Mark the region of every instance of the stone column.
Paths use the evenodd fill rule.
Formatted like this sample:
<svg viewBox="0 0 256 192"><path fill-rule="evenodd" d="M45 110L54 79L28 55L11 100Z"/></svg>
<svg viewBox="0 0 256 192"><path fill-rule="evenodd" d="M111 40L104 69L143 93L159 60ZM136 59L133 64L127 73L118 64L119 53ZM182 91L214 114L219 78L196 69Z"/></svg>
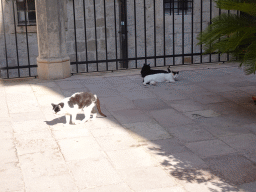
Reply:
<svg viewBox="0 0 256 192"><path fill-rule="evenodd" d="M39 79L60 79L69 77L71 75L70 64L70 59L67 54L66 47L65 20L66 14L66 0L36 0L36 6L37 28L38 47L39 55L37 61L38 68L37 69Z"/></svg>

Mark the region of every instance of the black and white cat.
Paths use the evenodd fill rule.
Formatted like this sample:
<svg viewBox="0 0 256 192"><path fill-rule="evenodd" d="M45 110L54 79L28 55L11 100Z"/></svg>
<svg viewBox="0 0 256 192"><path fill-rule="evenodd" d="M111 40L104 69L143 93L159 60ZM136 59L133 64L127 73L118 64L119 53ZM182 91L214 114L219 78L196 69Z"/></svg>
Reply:
<svg viewBox="0 0 256 192"><path fill-rule="evenodd" d="M141 76L144 77L148 75L156 74L161 73L169 73L169 71L161 70L152 70L149 64L144 64L141 70Z"/></svg>
<svg viewBox="0 0 256 192"><path fill-rule="evenodd" d="M70 121L70 116L72 116L71 123L75 124L82 123L83 123L89 120L92 112L93 116L92 120L96 118L96 114L95 106L97 107L99 114L105 117L107 117L101 111L100 106L100 102L98 97L89 92L80 92L74 94L70 97L64 99L58 104L51 104L53 108L53 112L58 115L65 115L66 117L66 124L64 125L68 125ZM85 116L85 118L81 121L77 121L76 118L78 112L83 112Z"/></svg>
<svg viewBox="0 0 256 192"><path fill-rule="evenodd" d="M179 73L179 72L170 71L169 73L161 73L150 75L145 76L143 80L143 85L145 85L149 83L151 85L155 85L157 81L158 82L175 82L176 79ZM168 70L169 72L169 67Z"/></svg>

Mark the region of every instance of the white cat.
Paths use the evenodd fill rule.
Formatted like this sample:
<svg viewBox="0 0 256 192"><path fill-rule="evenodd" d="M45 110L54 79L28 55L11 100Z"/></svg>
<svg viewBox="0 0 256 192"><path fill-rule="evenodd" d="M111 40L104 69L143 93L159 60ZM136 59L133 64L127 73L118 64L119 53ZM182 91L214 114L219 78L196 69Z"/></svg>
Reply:
<svg viewBox="0 0 256 192"><path fill-rule="evenodd" d="M91 94L93 93L87 92L79 92L81 93L76 93L74 94L70 97L66 98L61 102L58 104L53 104L52 102L53 112L56 114L61 115L65 115L66 117L66 124L64 125L68 125L70 121L70 116L72 116L71 123L75 124L82 123L83 123L89 120L90 118L91 113L93 113L93 117L92 120L96 118L96 112L94 108L96 104L99 114L105 117L107 117L101 111L100 106L100 102L96 95ZM85 118L81 121L77 121L76 118L78 112L84 112Z"/></svg>
<svg viewBox="0 0 256 192"><path fill-rule="evenodd" d="M175 82L176 79L179 73L180 72L176 72L170 71L170 73L161 73L150 75L145 76L143 81L143 85L147 85L145 84L150 83L150 85L155 85L157 81L158 82Z"/></svg>

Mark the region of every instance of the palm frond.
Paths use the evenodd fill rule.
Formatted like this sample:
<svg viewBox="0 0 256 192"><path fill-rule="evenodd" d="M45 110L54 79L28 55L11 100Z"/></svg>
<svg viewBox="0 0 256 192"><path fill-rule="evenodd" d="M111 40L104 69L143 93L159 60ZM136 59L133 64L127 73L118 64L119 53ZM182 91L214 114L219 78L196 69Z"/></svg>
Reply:
<svg viewBox="0 0 256 192"><path fill-rule="evenodd" d="M228 10L236 10L244 12L253 16L256 16L256 4L255 0L217 0L216 3L218 8Z"/></svg>

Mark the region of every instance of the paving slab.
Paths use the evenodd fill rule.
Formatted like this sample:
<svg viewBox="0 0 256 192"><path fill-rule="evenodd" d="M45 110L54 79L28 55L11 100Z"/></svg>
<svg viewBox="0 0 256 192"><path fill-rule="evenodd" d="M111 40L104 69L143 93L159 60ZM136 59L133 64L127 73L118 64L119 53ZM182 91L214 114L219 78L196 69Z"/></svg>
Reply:
<svg viewBox="0 0 256 192"><path fill-rule="evenodd" d="M172 66L181 73L176 83L159 83L154 86L143 86L140 74L140 69L111 72L102 72L74 75L70 78L58 80L41 80L32 78L7 80L0 80L0 102L2 103L0 113L0 191L19 192L113 192L117 191L132 192L196 192L201 191L208 192L222 192L226 191L237 192L254 192L255 187L256 139L256 106L250 98L256 91L255 86L256 80L255 76L246 76L236 64L220 64L213 64L182 66ZM94 121L89 121L84 124L64 126L65 116L55 116L52 112L51 103L57 103L66 97L80 91L90 91L100 98L102 111L107 117L98 116ZM78 114L76 119L80 120L84 118L84 114Z"/></svg>
<svg viewBox="0 0 256 192"><path fill-rule="evenodd" d="M215 140L200 141L186 144L186 148L187 147L193 151L196 154L203 158L206 157L218 155L222 155L230 153L234 153L235 151L235 150L223 142L217 139L213 139Z"/></svg>
<svg viewBox="0 0 256 192"><path fill-rule="evenodd" d="M252 182L256 180L256 165L243 156L235 154L228 154L230 155L225 155L217 157L210 157L203 160L208 164L210 168L215 174L221 178L222 178L227 182L234 185L239 185Z"/></svg>
<svg viewBox="0 0 256 192"><path fill-rule="evenodd" d="M153 167L151 166L149 167L126 169L119 170L119 174L124 178L128 185L132 190L136 191L149 190L163 188L176 186L177 184L175 180L169 176L166 172L162 170L157 167Z"/></svg>

